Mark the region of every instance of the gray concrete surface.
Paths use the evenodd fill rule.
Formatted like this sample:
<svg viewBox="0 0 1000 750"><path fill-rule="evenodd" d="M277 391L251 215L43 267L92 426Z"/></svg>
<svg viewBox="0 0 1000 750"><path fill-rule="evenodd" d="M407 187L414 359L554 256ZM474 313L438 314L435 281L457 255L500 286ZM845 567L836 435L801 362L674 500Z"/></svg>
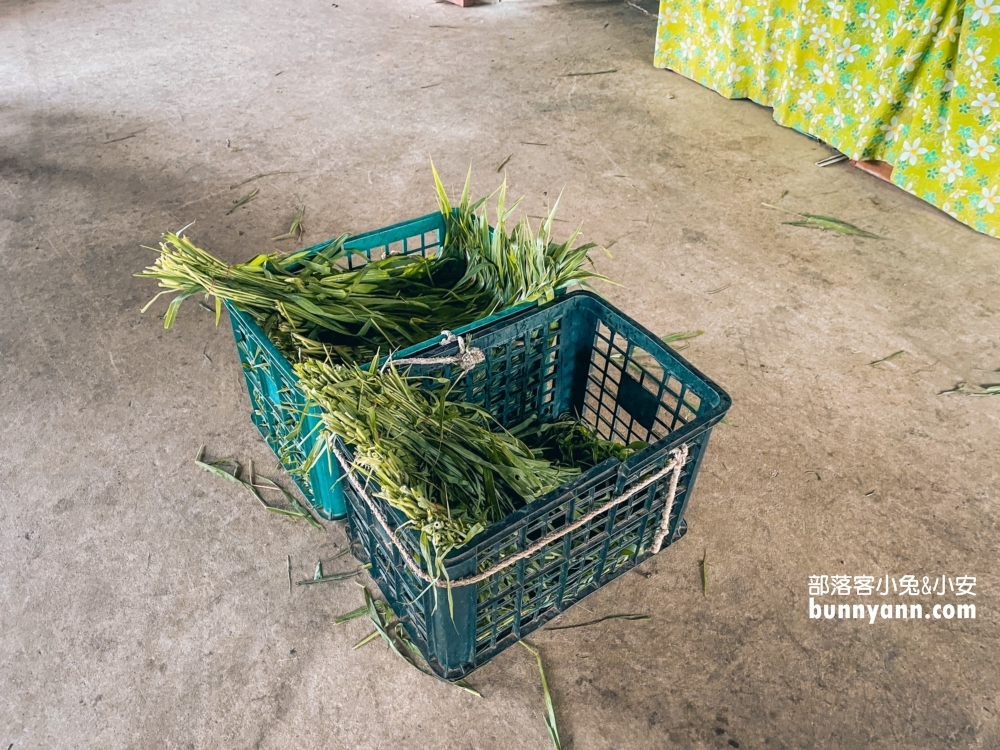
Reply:
<svg viewBox="0 0 1000 750"><path fill-rule="evenodd" d="M456 188L472 163L477 190L494 188L500 161L531 214L564 189L563 217L615 251L598 266L623 286L605 288L612 300L659 333L704 328L685 355L730 390L736 406L713 438L689 513L687 538L562 616L561 624L617 612L647 612L653 619L537 634L531 639L544 655L567 748L998 748L997 439L1000 399L935 395L957 381L1000 381L996 291L1000 246L890 186L844 166L815 168L828 149L773 124L767 110L732 102L651 64L655 19L624 3L507 2L464 10L426 0L177 2L6 0L0 14L0 748L543 748L547 746L538 674L526 651L510 649L471 677L483 700L419 675L378 645L352 652L366 625L331 626L331 618L360 604L353 584L286 589L286 554L299 579L346 542L338 524L320 532L260 512L247 497L193 467L199 444L277 470L251 423L229 328L190 302L169 333L140 308L154 289L130 275L148 262L159 233L196 221L189 232L200 244L234 261L268 248L301 203L307 205L308 240L376 227L433 209L430 158ZM816 622L807 617L809 574L977 575L976 621ZM878 242L792 227L761 201L844 218L888 238ZM271 170L255 202L227 217L236 182ZM701 593L699 560L708 551L709 595ZM876 366L867 363L901 349L906 354ZM614 67L614 75L564 77Z"/></svg>

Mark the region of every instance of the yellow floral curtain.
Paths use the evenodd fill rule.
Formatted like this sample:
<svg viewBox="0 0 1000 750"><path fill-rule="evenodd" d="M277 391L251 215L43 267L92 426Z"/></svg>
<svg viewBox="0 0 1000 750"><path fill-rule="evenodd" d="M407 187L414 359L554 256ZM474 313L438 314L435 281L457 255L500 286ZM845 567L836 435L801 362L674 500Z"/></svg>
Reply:
<svg viewBox="0 0 1000 750"><path fill-rule="evenodd" d="M730 98L747 98L773 109L777 122L817 137L857 160L882 160L893 165L892 181L979 231L995 237L1000 230L1000 0L905 0L901 2L830 0L661 0L654 64L678 72Z"/></svg>

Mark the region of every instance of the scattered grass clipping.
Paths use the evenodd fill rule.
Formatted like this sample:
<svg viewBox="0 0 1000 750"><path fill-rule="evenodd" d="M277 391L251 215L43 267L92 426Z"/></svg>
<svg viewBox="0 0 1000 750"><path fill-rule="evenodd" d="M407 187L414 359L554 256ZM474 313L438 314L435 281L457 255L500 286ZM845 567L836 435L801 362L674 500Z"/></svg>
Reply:
<svg viewBox="0 0 1000 750"><path fill-rule="evenodd" d="M662 341L667 344L680 344L673 347L676 350L682 350L689 347L688 340L704 335L705 330L698 330L677 332L660 337Z"/></svg>
<svg viewBox="0 0 1000 750"><path fill-rule="evenodd" d="M960 381L951 388L941 391L936 395L944 395L955 394L967 396L978 397L1000 396L1000 383L984 383L979 385L980 390L970 390L968 383L965 381Z"/></svg>
<svg viewBox="0 0 1000 750"><path fill-rule="evenodd" d="M322 529L322 525L304 508L292 494L266 477L254 476L251 462L248 480L241 479L242 467L240 463L230 457L207 462L202 460L204 456L204 447L202 445L195 460L196 465L208 472L225 480L242 487L254 497L265 510L292 518L300 518L306 520L316 529ZM259 490L275 490L281 493L292 508L283 508L267 504Z"/></svg>
<svg viewBox="0 0 1000 750"><path fill-rule="evenodd" d="M298 211L293 220L287 232L272 238L272 241L281 241L289 239L301 240L304 233L303 221L305 212L305 206L302 206Z"/></svg>
<svg viewBox="0 0 1000 750"><path fill-rule="evenodd" d="M340 625L363 617L369 614L369 608L367 603L356 609L338 616L333 622L334 625Z"/></svg>
<svg viewBox="0 0 1000 750"><path fill-rule="evenodd" d="M609 615L593 620L581 623L559 626L548 626L544 629L548 631L565 630L586 627L596 625L611 620L637 621L650 620L651 616L644 614L615 614Z"/></svg>
<svg viewBox="0 0 1000 750"><path fill-rule="evenodd" d="M232 206L226 213L226 215L230 215L238 209L253 200L259 193L259 188L255 188L249 193L234 201Z"/></svg>
<svg viewBox="0 0 1000 750"><path fill-rule="evenodd" d="M540 675L543 694L546 710L545 723L553 746L553 750L562 750L562 745L560 740L551 696L546 677L541 657L538 651L530 646L523 640L519 643L535 657L538 667Z"/></svg>
<svg viewBox="0 0 1000 750"><path fill-rule="evenodd" d="M366 569L371 568L370 563L351 571L328 575L324 575L322 566L324 561L317 561L313 579L307 579L297 582L297 585L310 585L348 580L358 575Z"/></svg>
<svg viewBox="0 0 1000 750"><path fill-rule="evenodd" d="M802 217L797 221L783 222L788 225L830 231L846 235L850 235L873 239L885 239L885 238L867 231L845 221L833 217L792 211L771 204L761 203L765 207Z"/></svg>
<svg viewBox="0 0 1000 750"><path fill-rule="evenodd" d="M879 364L893 360L905 354L905 350L898 350L884 357L875 360L868 363L869 366L871 366Z"/></svg>
<svg viewBox="0 0 1000 750"><path fill-rule="evenodd" d="M700 562L701 577L703 590L703 594L706 598L708 595L708 570L707 549L705 549L702 560Z"/></svg>
<svg viewBox="0 0 1000 750"><path fill-rule="evenodd" d="M417 660L420 656L419 650L409 637L402 622L396 618L390 607L382 601L373 599L366 589L364 588L365 606L338 618L335 624L339 621L344 622L368 614L376 630L358 642L353 648L357 649L380 637L386 642L394 653L417 670L441 682L458 687L468 693L477 697L482 697L480 693L463 680L451 682L440 677L428 669L421 666Z"/></svg>

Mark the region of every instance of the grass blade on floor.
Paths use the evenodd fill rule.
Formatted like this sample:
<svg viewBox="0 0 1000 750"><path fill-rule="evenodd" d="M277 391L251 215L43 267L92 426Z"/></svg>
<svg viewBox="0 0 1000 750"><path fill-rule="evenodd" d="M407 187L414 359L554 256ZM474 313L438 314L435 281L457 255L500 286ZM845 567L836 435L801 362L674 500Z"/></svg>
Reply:
<svg viewBox="0 0 1000 750"><path fill-rule="evenodd" d="M352 571L342 573L338 573L325 576L315 577L311 579L305 579L300 581L295 585L310 585L323 583L344 581L352 578L358 575L366 569L364 566Z"/></svg>
<svg viewBox="0 0 1000 750"><path fill-rule="evenodd" d="M810 228L873 239L885 239L885 238L858 227L845 221L832 217L821 215L797 212L767 203L761 203L766 207L801 217L801 220L784 223L788 225Z"/></svg>
<svg viewBox="0 0 1000 750"><path fill-rule="evenodd" d="M363 617L368 614L368 607L366 603L356 609L341 615L334 619L333 624L338 625L346 623Z"/></svg>
<svg viewBox="0 0 1000 750"><path fill-rule="evenodd" d="M199 450L195 463L200 468L212 474L242 487L254 497L266 511L293 518L301 518L308 521L314 528L323 529L317 520L296 500L292 494L271 480L264 477L254 476L251 461L249 475L249 482L239 477L242 472L242 465L234 459L226 458L213 461L203 461L204 453L204 445ZM260 493L259 489L270 489L280 491L293 508L289 509L269 505ZM258 484L259 480L267 484Z"/></svg>
<svg viewBox="0 0 1000 750"><path fill-rule="evenodd" d="M561 742L559 737L553 704L544 669L543 663L539 652L522 640L520 642L536 659L540 675L546 711L545 721L554 750L562 750Z"/></svg>
<svg viewBox="0 0 1000 750"><path fill-rule="evenodd" d="M354 645L353 649L358 649L380 637L385 641L394 653L418 671L439 681L455 686L476 697L482 697L480 693L462 679L452 682L444 679L428 669L422 667L416 660L420 655L418 648L410 639L401 621L397 619L389 606L381 601L373 599L366 589L364 589L365 605L361 608L341 617L353 619L368 614L375 628L373 632Z"/></svg>
<svg viewBox="0 0 1000 750"><path fill-rule="evenodd" d="M607 621L613 620L636 621L650 620L651 616L644 614L612 614L590 621L568 625L558 626L548 626L544 629L548 631L565 630L586 627L598 624Z"/></svg>
<svg viewBox="0 0 1000 750"><path fill-rule="evenodd" d="M226 213L228 216L234 212L239 208L245 205L254 199L259 193L259 188L255 188L249 193L235 201L231 207Z"/></svg>

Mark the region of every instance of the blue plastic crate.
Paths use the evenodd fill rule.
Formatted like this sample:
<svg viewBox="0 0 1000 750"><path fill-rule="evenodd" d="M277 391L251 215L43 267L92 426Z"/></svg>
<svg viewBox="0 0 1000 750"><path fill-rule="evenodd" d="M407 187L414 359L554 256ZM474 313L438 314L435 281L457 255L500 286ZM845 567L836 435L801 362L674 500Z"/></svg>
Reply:
<svg viewBox="0 0 1000 750"><path fill-rule="evenodd" d="M452 588L453 609L406 566L400 551L351 482L343 482L348 508L348 527L357 556L371 565L371 575L433 670L446 679L460 678L583 598L650 556L666 505L668 475L611 508L609 501L641 486L667 465L674 450L687 445L688 457L681 470L663 544L674 542L685 532L684 515L711 430L730 408L730 396L654 335L595 294L575 291L556 301L499 321L486 321L467 328L470 345L483 350L486 359L462 378L463 398L482 405L505 426L513 426L534 414L544 423L574 411L602 437L626 444L639 440L651 444L622 462L611 458L482 532L468 545L449 554L445 562L450 581L484 572L496 563L540 544L542 539L595 513L591 521L480 582ZM377 498L372 501L394 529L411 559L420 560L419 539L401 513ZM431 344L412 349L407 356L448 357L458 349ZM452 375L452 367L419 365L414 373ZM355 474L359 487L367 483L369 499L379 492L374 483ZM349 458L351 448L335 437L336 448Z"/></svg>
<svg viewBox="0 0 1000 750"><path fill-rule="evenodd" d="M345 518L346 510L340 479L342 472L325 450L310 465L307 461L316 446L319 426L318 409L313 407L306 411L306 400L291 365L250 316L227 301L226 304L250 399L252 420L279 460L317 513L328 520ZM364 255L351 254L346 257L346 266L350 268L391 255L435 255L445 238L445 225L441 213L435 213L351 237L345 243L345 247ZM536 305L528 303L498 313L485 320L497 320ZM332 239L307 248L314 253L323 250L332 243ZM418 345L401 351L399 357L424 345ZM466 328L457 328L456 333L463 333Z"/></svg>

